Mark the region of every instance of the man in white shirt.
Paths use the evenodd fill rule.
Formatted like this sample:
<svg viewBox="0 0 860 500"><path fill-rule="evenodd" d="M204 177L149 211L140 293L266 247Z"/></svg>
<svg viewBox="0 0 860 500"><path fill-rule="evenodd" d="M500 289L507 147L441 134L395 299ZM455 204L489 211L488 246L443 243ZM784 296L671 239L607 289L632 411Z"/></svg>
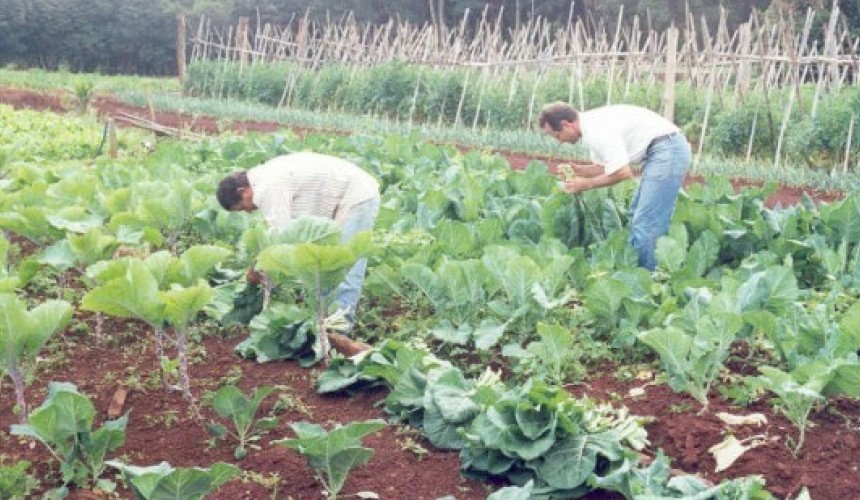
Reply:
<svg viewBox="0 0 860 500"><path fill-rule="evenodd" d="M581 140L590 151L592 163L573 163L574 178L565 183L565 190L571 193L608 186L633 178L632 164L642 163L642 171L640 183L631 205L631 245L637 250L639 266L652 270L656 267L655 247L657 238L667 233L678 194L691 159L691 147L677 126L653 111L633 105L608 105L579 113L567 103L556 102L544 106L538 121L543 131L560 142L576 143Z"/></svg>
<svg viewBox="0 0 860 500"><path fill-rule="evenodd" d="M227 210L248 212L259 209L270 230L278 232L291 220L302 216L328 217L338 223L342 229L342 241L347 241L360 231L373 229L380 205L379 185L375 178L354 164L340 158L309 152L300 152L277 157L246 171L237 172L221 180L216 193L219 203ZM354 322L356 310L367 266L367 259L360 259L351 269L336 291L336 300L343 315L350 325ZM347 355L354 355L370 346L330 332L329 337L333 347ZM254 281L256 274L250 271L249 278Z"/></svg>

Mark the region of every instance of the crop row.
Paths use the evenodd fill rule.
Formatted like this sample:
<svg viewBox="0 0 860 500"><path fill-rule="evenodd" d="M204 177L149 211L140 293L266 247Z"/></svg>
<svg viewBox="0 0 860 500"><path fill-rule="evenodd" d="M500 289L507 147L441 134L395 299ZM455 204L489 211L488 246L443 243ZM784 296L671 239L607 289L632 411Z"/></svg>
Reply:
<svg viewBox="0 0 860 500"><path fill-rule="evenodd" d="M187 357L188 329L204 320L217 330L236 320L248 324L248 337L237 351L260 361L291 359L314 365L324 354L318 350L320 283L337 282L337 270L362 254L371 260L358 330L379 344L366 358L334 361L319 381L326 392L375 383L390 387L385 409L394 418L421 427L435 446L460 449L464 472L485 477L502 477L540 494L578 494L598 486L629 494L640 486L657 495L676 496L683 490L660 481L640 482L651 474L637 463L635 450L644 445L641 424L568 395L560 386L578 379L585 365L609 358L622 363L639 358L658 359L671 387L696 399L705 413L714 390L727 388L721 377L732 345L747 344L760 365L758 374L744 377L730 394L747 402L771 393L774 403L798 428L792 449L801 451L810 411L834 396L859 397L860 306L856 300L860 283L860 198L852 196L830 206L806 203L787 209L767 209L763 203L768 187L737 194L727 180L691 187L681 196L669 235L658 242L658 272L641 270L627 242L626 211L632 192L621 189L566 195L541 162L516 172L500 157L419 142L411 137L277 135L225 137L194 143L164 141L149 155L128 136L130 154L117 160L66 154L70 149L46 147L38 156L25 148L4 149L0 227L34 249L26 256L7 251L1 294L20 319L58 303L99 314L144 320L166 375L174 376L192 406L193 363ZM217 178L238 167L250 167L276 155L304 148L349 158L381 180L383 200L377 228L354 244L340 245L336 227L303 218L273 239L253 215L220 211L212 195ZM70 141L99 129L89 123L0 108L0 132L19 144L34 143L47 132ZM42 340L0 343L5 346L2 369L21 385L49 331L26 319ZM269 308L236 318L247 288L241 271L255 261L273 277ZM46 302L38 284L71 270L81 274L87 291L68 300L61 283L56 302ZM501 362L514 379L503 385L485 370L490 361ZM29 328L0 330L7 340L29 335ZM20 401L21 419L34 425L26 401ZM319 437L318 429L303 429L306 438Z"/></svg>

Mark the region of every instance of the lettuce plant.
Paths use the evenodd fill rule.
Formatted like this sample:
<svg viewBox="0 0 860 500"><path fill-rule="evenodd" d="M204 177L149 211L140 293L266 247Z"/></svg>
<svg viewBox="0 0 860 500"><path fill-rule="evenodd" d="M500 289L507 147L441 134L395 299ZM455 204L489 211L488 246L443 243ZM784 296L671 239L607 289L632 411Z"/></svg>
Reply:
<svg viewBox="0 0 860 500"><path fill-rule="evenodd" d="M361 422L354 422L325 431L322 426L305 422L298 422L290 425L296 434L296 438L273 441L294 450L306 457L309 466L317 472L329 497L335 499L342 488L351 469L368 462L374 453L372 449L361 447L362 438L385 427L384 421L378 419Z"/></svg>
<svg viewBox="0 0 860 500"><path fill-rule="evenodd" d="M223 418L230 419L234 425L234 432L230 431L226 426L216 423L207 424L207 430L217 438L222 438L229 434L239 442L233 453L236 459L241 459L245 457L250 443L259 440L260 436L256 431L260 429L268 429L277 425L277 417L270 417L257 419L256 414L262 401L273 392L274 388L267 386L256 388L250 397L245 396L236 386L229 385L221 388L215 393L211 404L216 413Z"/></svg>
<svg viewBox="0 0 860 500"><path fill-rule="evenodd" d="M96 486L106 491L112 491L114 486L110 481L99 480L105 468L105 455L125 443L125 431L128 420L127 414L115 420L108 421L98 429L93 428L96 410L89 398L78 392L75 385L69 383L51 382L48 388L48 394L42 405L30 414L26 424L12 425L10 434L34 438L45 445L53 457L59 462L63 483L61 490L65 490L69 482L79 486L87 486L91 481L95 481Z"/></svg>
<svg viewBox="0 0 860 500"><path fill-rule="evenodd" d="M72 308L68 302L54 300L45 302L31 310L27 310L26 304L10 293L0 293L0 369L6 372L13 381L21 424L26 422L28 413L24 393L25 376L36 357L51 335L64 327L71 320Z"/></svg>
<svg viewBox="0 0 860 500"><path fill-rule="evenodd" d="M240 469L233 465L219 462L214 464L209 468L175 468L165 461L153 466L144 467L128 465L120 461L113 460L105 463L121 471L126 484L131 488L137 500L172 500L176 499L191 500L200 500L240 473Z"/></svg>

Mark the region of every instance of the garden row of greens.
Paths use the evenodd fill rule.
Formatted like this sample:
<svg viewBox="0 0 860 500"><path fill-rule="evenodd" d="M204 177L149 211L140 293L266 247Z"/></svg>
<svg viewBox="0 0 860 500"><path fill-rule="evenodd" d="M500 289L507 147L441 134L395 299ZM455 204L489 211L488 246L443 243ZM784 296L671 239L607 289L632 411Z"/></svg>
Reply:
<svg viewBox="0 0 860 500"><path fill-rule="evenodd" d="M91 74L72 75L66 72L24 71L0 69L0 81L3 85L65 92L69 94L68 108L84 109L95 95L109 93L122 100L134 105L201 116L217 117L224 130L229 129L233 121L253 120L279 123L286 127L296 127L343 133L362 133L411 135L422 140L475 148L521 152L532 155L555 157L559 159L583 157L587 154L582 147L562 147L555 141L532 129L474 129L467 122L457 126L422 123L410 124L382 117L342 112L310 110L272 106L239 98L220 100L216 97L181 96L179 84L175 80L155 79L139 79ZM696 160L694 170L699 175L738 177L826 190L855 191L860 184L860 173L850 168L837 172L833 169L843 168L847 164L829 163L830 169L817 168L831 159L820 155L811 169L806 158L799 158L797 163L787 163L783 158L779 168L773 168L773 156L754 158L749 162L730 161L719 154L706 154ZM826 139L841 148L841 136L837 126L833 125L835 132L827 135ZM101 136L92 136L92 147L93 154L97 154ZM736 133L733 140L739 145L744 134ZM752 129L752 123L747 121L740 129ZM746 147L736 146L734 153L746 151ZM778 127L778 116L774 115L774 126ZM757 129L762 125L755 119Z"/></svg>
<svg viewBox="0 0 860 500"><path fill-rule="evenodd" d="M408 137L289 135L227 137L196 143L164 142L151 155L133 147L139 136L123 135L127 158L89 160L93 151L73 145L101 128L91 120L62 120L0 107L0 132L11 140L0 152L3 174L0 227L32 242L38 248L31 257L7 260L3 292L19 294L31 307L46 307L27 288L39 278L78 269L88 290L75 306L102 314L141 319L150 325L155 340L173 337L163 350L188 395L193 368L184 359L185 331L200 321L227 322L244 286L239 271L258 258L277 285L269 309L250 317L250 334L238 350L261 361L296 358L312 363L322 356L315 347L320 291L309 288L336 267L345 268L359 254L368 253L371 261L359 323L369 340L422 341L451 358L474 351L482 361L502 360L516 377L518 390L501 386L479 366L454 367L413 346L383 342L365 359L334 363L321 381L323 390L342 390L362 381L378 381L391 387L385 409L396 418L421 426L434 445L460 449L466 473L506 478L536 494L575 494L597 487L620 490L630 497L643 490L666 496L685 496L694 487L690 481L666 483L664 461L654 470L639 469L634 452L643 437L639 422L559 391L591 360L611 356L624 363L659 355L671 386L698 399L706 412L708 390L715 386L747 402L772 391L777 405L800 429L793 448L800 449L810 409L832 395L858 396L860 312L856 299L860 273L860 231L853 222L860 211L856 195L832 206L803 205L780 211L764 208L765 189L735 195L727 181L691 189L681 197L670 235L658 243L660 271L654 275L638 268L624 230L632 185L570 197L558 190L556 180L537 162L524 171L512 171L501 158L422 143ZM211 195L218 178L237 167L250 167L273 156L302 148L349 158L381 179L384 199L371 249L345 246L322 221L299 220L290 241L270 241L256 217L220 210ZM761 358L761 375L721 385L718 378L734 342L747 342ZM46 332L34 341L8 342L15 347L1 357L7 375L31 367ZM723 499L738 484L719 487ZM286 306L283 295L305 299ZM10 339L27 329L1 331ZM740 483L745 490L760 484L751 480Z"/></svg>
<svg viewBox="0 0 860 500"><path fill-rule="evenodd" d="M658 83L635 83L602 79L579 81L569 69L536 72L508 69L495 71L457 68L433 68L402 63L386 63L366 68L329 64L314 68L292 63L256 63L251 65L225 62L195 61L190 65L185 88L191 95L244 100L299 109L373 115L410 123L453 124L482 129L513 130L533 127L539 108L546 103L563 99L582 109L589 109L606 104L612 91L612 102L634 104L657 110L661 107L662 85ZM772 160L780 147L781 162L808 165L818 169L842 163L848 152L848 164L853 168L860 159L860 141L851 139L852 122L860 110L859 90L853 85L822 97L814 84L801 86L794 97L792 89L752 91L742 98L735 95L712 95L702 89L696 90L683 80L677 84L675 95L675 120L685 131L693 144L697 145L704 130L705 151L730 157ZM784 139L780 141L784 120L788 124Z"/></svg>

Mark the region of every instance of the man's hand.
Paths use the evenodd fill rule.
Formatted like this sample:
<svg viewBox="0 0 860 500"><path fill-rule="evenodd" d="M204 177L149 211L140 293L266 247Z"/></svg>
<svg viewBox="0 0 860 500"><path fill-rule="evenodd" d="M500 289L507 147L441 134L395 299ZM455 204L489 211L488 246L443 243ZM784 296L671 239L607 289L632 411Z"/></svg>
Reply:
<svg viewBox="0 0 860 500"><path fill-rule="evenodd" d="M605 170L603 165L593 163L577 162L568 162L566 163L559 163L556 168L557 173L560 175L566 175L571 173L576 176L586 177L589 178L605 174Z"/></svg>
<svg viewBox="0 0 860 500"><path fill-rule="evenodd" d="M250 267L247 271L246 276L248 283L254 285L258 286L264 282L264 277L263 273L257 271Z"/></svg>

